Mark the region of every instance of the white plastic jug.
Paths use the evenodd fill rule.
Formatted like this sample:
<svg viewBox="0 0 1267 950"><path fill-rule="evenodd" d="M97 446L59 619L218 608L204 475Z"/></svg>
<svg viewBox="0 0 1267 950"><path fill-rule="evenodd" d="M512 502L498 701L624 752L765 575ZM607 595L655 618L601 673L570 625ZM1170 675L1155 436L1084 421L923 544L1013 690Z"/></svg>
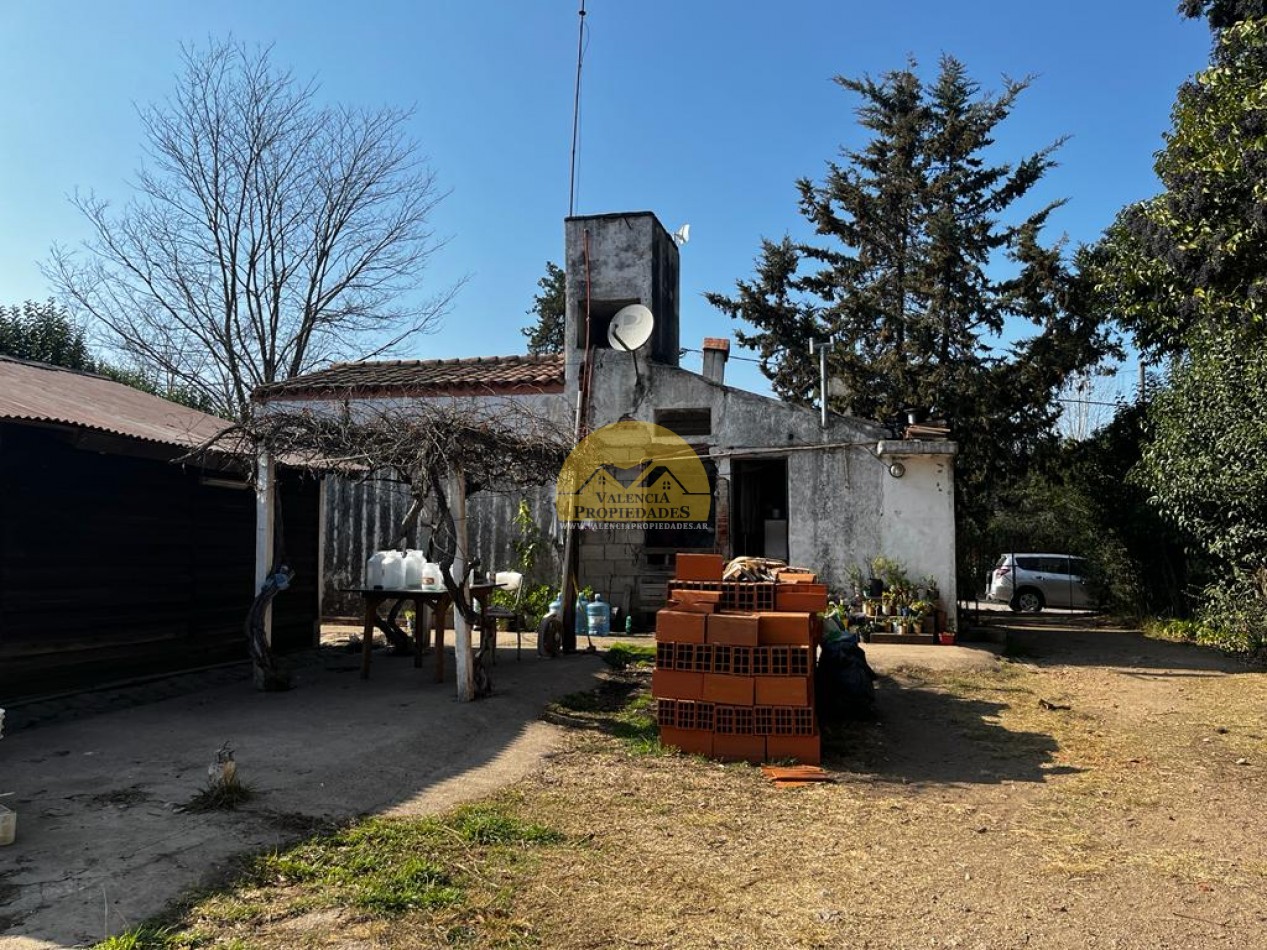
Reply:
<svg viewBox="0 0 1267 950"><path fill-rule="evenodd" d="M389 552L379 552L373 554L367 561L365 584L366 588L380 588L384 586L384 572L383 567L386 556Z"/></svg>
<svg viewBox="0 0 1267 950"><path fill-rule="evenodd" d="M405 559L398 551L381 552L384 556L382 572L383 572L383 588L388 589L399 589L406 586L406 566Z"/></svg>
<svg viewBox="0 0 1267 950"><path fill-rule="evenodd" d="M409 549L405 556L405 586L415 588L421 586L425 558L424 551Z"/></svg>

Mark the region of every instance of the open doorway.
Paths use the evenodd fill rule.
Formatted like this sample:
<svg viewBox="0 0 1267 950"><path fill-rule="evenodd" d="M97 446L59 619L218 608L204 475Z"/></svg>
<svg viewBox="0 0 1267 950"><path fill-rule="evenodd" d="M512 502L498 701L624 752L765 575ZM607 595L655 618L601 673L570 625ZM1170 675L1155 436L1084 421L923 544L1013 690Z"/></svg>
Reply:
<svg viewBox="0 0 1267 950"><path fill-rule="evenodd" d="M758 459L736 459L732 464L732 535L734 556L756 556L788 560L788 490L786 458L762 458Z"/></svg>

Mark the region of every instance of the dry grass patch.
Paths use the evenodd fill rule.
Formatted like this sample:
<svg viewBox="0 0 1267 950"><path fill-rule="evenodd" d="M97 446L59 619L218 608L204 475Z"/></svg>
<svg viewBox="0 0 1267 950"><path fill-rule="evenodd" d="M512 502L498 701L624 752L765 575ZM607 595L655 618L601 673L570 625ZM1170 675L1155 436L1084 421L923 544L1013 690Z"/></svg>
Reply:
<svg viewBox="0 0 1267 950"><path fill-rule="evenodd" d="M573 731L535 776L484 805L421 821L374 819L254 862L235 886L189 903L145 948L338 946L602 948L620 946L681 948L968 947L1202 946L1215 926L1225 947L1255 947L1267 919L1261 900L1267 856L1253 826L1262 802L1246 768L1216 777L1198 767L1212 744L1191 741L1213 721L1227 722L1216 742L1255 741L1253 705L1264 697L1264 681L1227 677L1188 686L1183 729L1169 717L1123 717L1113 704L1129 701L1113 672L1038 668L1008 661L980 673L940 673L904 668L880 684L881 722L845 725L833 733L827 763L837 782L792 790L776 790L755 768L667 753L656 743L647 675L637 659L615 663L598 690L562 698L547 715ZM1149 678L1139 689L1172 688Z"/></svg>

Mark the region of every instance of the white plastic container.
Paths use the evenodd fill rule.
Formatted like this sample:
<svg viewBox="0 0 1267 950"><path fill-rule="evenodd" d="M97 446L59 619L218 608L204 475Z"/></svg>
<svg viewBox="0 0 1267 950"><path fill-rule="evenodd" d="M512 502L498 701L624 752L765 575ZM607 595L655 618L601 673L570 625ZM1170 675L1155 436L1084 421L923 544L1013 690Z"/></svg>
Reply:
<svg viewBox="0 0 1267 950"><path fill-rule="evenodd" d="M405 556L405 587L414 588L422 586L422 578L425 561L424 552L410 549Z"/></svg>
<svg viewBox="0 0 1267 950"><path fill-rule="evenodd" d="M383 562L383 577L382 586L386 589L399 589L406 586L406 568L405 559L399 552L392 551L388 552L382 552L385 556Z"/></svg>
<svg viewBox="0 0 1267 950"><path fill-rule="evenodd" d="M16 824L17 818L16 813L0 804L0 846L10 845L14 842L16 835Z"/></svg>
<svg viewBox="0 0 1267 950"><path fill-rule="evenodd" d="M438 589L443 586L441 570L439 564L427 561L423 563L421 574L420 586L425 589Z"/></svg>
<svg viewBox="0 0 1267 950"><path fill-rule="evenodd" d="M366 588L380 588L384 586L384 574L383 567L386 556L389 552L376 552L367 561L365 584Z"/></svg>

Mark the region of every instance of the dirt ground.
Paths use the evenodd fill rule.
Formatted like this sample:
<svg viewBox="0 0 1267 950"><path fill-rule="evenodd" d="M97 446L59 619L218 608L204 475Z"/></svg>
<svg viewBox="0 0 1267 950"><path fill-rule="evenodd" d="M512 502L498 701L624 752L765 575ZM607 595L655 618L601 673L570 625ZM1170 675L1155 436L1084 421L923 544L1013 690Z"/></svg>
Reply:
<svg viewBox="0 0 1267 950"><path fill-rule="evenodd" d="M354 948L444 946L583 948L843 947L864 948L1260 948L1267 944L1267 823L1263 818L1264 767L1267 763L1267 674L1198 647L1154 641L1093 619L1054 615L1018 619L1002 613L989 621L1011 633L1003 655L954 648L957 661L934 670L911 653L870 648L879 680L877 719L832 731L826 764L835 782L796 790L775 790L755 768L658 753L635 741L646 673L612 674L597 707L542 753L534 770L488 800L512 819L561 832L561 843L505 854L469 845L435 852L467 895L455 905L383 915L320 899L291 877L245 884L181 912L169 925L184 936L154 946L289 948L295 946ZM928 659L953 656L929 647Z"/></svg>
<svg viewBox="0 0 1267 950"><path fill-rule="evenodd" d="M560 830L569 844L523 865L500 866L489 856L469 856L471 879L493 884L498 900L472 898L459 913L416 913L385 919L341 909L301 913L270 903L268 887L249 895L270 911L208 930L194 913L195 932L257 946L410 947L436 945L572 948L640 947L1069 948L1262 948L1267 930L1267 853L1262 806L1267 744L1267 675L1201 648L1153 641L1096 621L1051 615L1017 620L1002 614L1013 635L1004 657L979 656L969 669L930 670L872 648L880 680L878 721L849 726L832 736L828 763L836 782L799 790L776 790L752 767L646 753L620 737L622 719L597 716L500 801L519 819ZM640 677L616 677L609 689L636 697Z"/></svg>
<svg viewBox="0 0 1267 950"><path fill-rule="evenodd" d="M370 680L359 679L359 654L338 650L340 631L334 630L327 648L296 670L297 688L285 693L257 693L248 678L213 676L199 689L189 680L179 696L159 681L100 696L86 695L40 706L36 726L6 733L0 748L0 801L18 814L17 841L0 849L0 949L19 950L84 945L138 925L189 889L221 875L237 856L277 849L320 827L368 813L427 814L485 795L536 770L542 754L558 745L559 729L540 720L541 709L554 696L591 687L602 664L591 655L552 661L535 656L535 643L526 642L521 663L515 660L514 634L501 634L494 676L495 696L475 704L456 702L451 646L445 684L435 684L430 657L421 671L409 659L375 652ZM237 812L194 814L180 810L203 786L217 748L227 739L234 748L241 778L256 792L253 800ZM10 724L32 718L23 708Z"/></svg>

